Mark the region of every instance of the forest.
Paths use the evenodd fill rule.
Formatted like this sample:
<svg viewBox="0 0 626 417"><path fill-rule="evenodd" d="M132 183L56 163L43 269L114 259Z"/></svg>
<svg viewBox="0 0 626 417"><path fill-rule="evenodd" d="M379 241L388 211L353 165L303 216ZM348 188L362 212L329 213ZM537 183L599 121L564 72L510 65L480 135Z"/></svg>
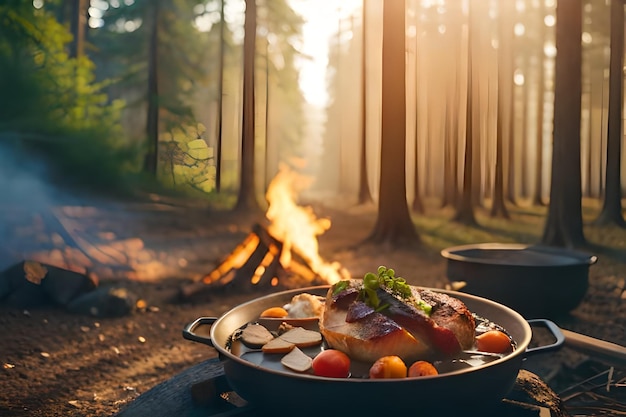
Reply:
<svg viewBox="0 0 626 417"><path fill-rule="evenodd" d="M410 216L424 213L425 201L454 208L457 222L475 224L474 209L486 207L492 217L508 218L507 205L549 206L542 243L573 247L585 246L580 199L589 198L604 202L597 223L622 225L622 186L624 10L623 0L521 0L499 1L425 0L348 2L334 6L337 27L326 42L329 53L325 77L328 100L323 104L307 102L300 78L301 62L311 59L302 52L305 17L296 12L296 0L89 0L6 0L0 7L0 95L0 119L3 159L12 160L11 152L26 152L23 167L43 161L52 168L54 180L110 189L151 184L196 197L212 199L231 209L255 210L264 207L263 194L283 163L296 167L315 179L309 195L360 203L376 201L380 215L371 240L399 242L415 240Z"/></svg>
<svg viewBox="0 0 626 417"><path fill-rule="evenodd" d="M222 405L218 376L206 374L209 362L221 369L217 350L185 339L180 332L197 317L217 317L259 295L312 284L320 274L289 237L276 236L273 220L294 220L271 207L270 190L282 173L298 173L297 192L296 214L323 214L314 227L310 246L334 268L356 278L383 265L394 268L406 283L443 291L472 293L469 277L450 276L444 248L490 242L538 247L549 252L568 251L585 254L583 292L573 278L570 262L539 265L549 276L525 270L526 264L502 264L489 287L521 299L522 307L550 307L574 299L579 303L572 311L540 315L557 321L559 327L607 342L621 358L607 362L602 349L589 353L570 343L560 350L523 359L524 370L536 375L543 400L560 399L540 415L625 415L626 273L626 224L623 217L624 67L624 0L0 0L0 213L0 324L0 415L5 416L149 416L208 415L207 409ZM256 415L239 409L220 409L219 415ZM76 278L90 286L76 297ZM64 301L51 303L49 293L63 296ZM308 223L293 215L296 227ZM318 227L327 232L317 240Z"/></svg>

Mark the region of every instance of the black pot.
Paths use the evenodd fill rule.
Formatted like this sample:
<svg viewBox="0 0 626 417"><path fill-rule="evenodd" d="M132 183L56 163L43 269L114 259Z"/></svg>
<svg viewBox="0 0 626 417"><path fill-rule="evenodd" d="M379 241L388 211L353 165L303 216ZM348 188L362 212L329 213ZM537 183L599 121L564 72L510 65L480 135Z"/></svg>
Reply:
<svg viewBox="0 0 626 417"><path fill-rule="evenodd" d="M433 413L440 415L467 415L469 410L485 410L498 407L502 400L513 387L524 358L533 353L558 348L564 339L558 328L551 322L547 322L558 340L555 344L532 349L528 348L532 335L531 326L522 316L510 308L484 298L462 293L432 289L461 299L471 311L478 315L489 319L504 327L517 343L517 350L492 362L465 369L428 377L379 380L369 379L319 377L309 374L299 374L254 363L233 354L227 347L229 339L235 330L250 322L257 321L261 312L267 308L286 304L298 293L305 292L325 296L329 286L321 286L281 292L255 299L234 308L218 318L202 317L187 325L183 331L184 338L210 345L216 349L223 364L226 378L237 393L260 409L267 411L269 415L377 415L409 413L413 415L426 415ZM199 336L195 331L201 324L211 324L210 337Z"/></svg>
<svg viewBox="0 0 626 417"><path fill-rule="evenodd" d="M463 281L467 285L461 291L491 299L508 306L519 312L527 318L542 317L554 318L566 314L578 306L586 293L588 286L589 267L598 261L596 256L573 250L548 246L498 243L484 243L446 248L440 253L447 261L447 277L452 281Z"/></svg>

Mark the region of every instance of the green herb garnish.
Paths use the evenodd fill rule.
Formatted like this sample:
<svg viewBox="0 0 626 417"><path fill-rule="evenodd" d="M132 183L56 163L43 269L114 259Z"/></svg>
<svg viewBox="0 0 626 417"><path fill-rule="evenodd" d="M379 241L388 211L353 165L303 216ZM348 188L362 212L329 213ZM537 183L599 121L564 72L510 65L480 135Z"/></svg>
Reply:
<svg viewBox="0 0 626 417"><path fill-rule="evenodd" d="M333 285L333 290L332 294L335 295L339 294L342 291L346 289L349 285L349 281L343 280L344 281L339 281Z"/></svg>
<svg viewBox="0 0 626 417"><path fill-rule="evenodd" d="M418 308L419 308L423 311L428 315L430 315L432 311L432 306L426 303L423 300L419 299L416 304Z"/></svg>
<svg viewBox="0 0 626 417"><path fill-rule="evenodd" d="M404 278L395 276L395 270L384 266L379 266L376 274L369 272L364 275L363 282L364 286L360 294L361 299L368 305L378 311L386 309L388 305L380 305L380 301L376 293L379 288L383 287L395 295L407 301L412 303L427 314L431 313L432 307L421 300L416 300L409 285Z"/></svg>

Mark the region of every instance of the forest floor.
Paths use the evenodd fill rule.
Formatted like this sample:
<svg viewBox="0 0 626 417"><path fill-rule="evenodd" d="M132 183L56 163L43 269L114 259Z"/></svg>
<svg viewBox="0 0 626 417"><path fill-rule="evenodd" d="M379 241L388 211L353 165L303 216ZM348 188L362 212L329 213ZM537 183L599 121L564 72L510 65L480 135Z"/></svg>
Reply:
<svg viewBox="0 0 626 417"><path fill-rule="evenodd" d="M21 260L15 254L42 253L46 241L41 235L54 234L53 227L41 220L41 210L55 210L56 216L84 250L87 241L93 247L107 236L109 245L118 248L126 257L116 258L130 269L99 267L100 285L122 285L146 302L144 308L119 318L101 318L72 314L53 306L24 310L0 306L0 416L111 416L147 390L188 368L216 355L212 348L182 339L181 330L186 324L199 316L218 316L235 306L268 291L240 285L230 290L210 289L192 300L182 302L175 297L181 286L209 272L244 239L259 218L211 210L199 205L153 199L144 202L92 201L78 205L71 202L38 210L5 208L4 243L1 269ZM419 247L399 249L382 248L361 243L373 228L376 218L376 206L331 206L316 204L314 210L316 216L331 219L331 228L319 238L319 252L326 261L339 263L356 278L382 264L392 267L412 284L440 288L449 283L445 275L446 264L439 252L443 247L464 243L501 240L535 243L541 231L541 216L522 208L514 212L512 221L471 230L449 222L450 212L432 209L434 221L420 215L416 222L423 241ZM625 258L626 232L615 227L591 231L592 236L602 236L607 256L599 255L600 261L590 269L590 291L581 305L563 323L573 330L626 345ZM555 375L579 364L582 356L565 349L538 366L546 373L541 377L557 379ZM39 245L33 249L33 237L26 225L38 224ZM19 245L30 249L19 251Z"/></svg>

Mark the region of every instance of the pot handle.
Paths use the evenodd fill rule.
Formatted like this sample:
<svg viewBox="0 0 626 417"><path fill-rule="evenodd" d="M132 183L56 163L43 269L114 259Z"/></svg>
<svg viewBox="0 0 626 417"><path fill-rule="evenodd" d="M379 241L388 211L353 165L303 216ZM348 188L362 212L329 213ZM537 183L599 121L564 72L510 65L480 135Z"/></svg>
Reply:
<svg viewBox="0 0 626 417"><path fill-rule="evenodd" d="M531 348L527 348L525 352L525 357L536 354L556 350L561 348L565 341L565 337L563 333L559 327L553 322L549 320L545 319L530 319L526 321L531 324L541 324L550 331L556 340L551 344Z"/></svg>
<svg viewBox="0 0 626 417"><path fill-rule="evenodd" d="M201 317L186 325L182 331L183 338L189 340L205 344L209 346L214 347L213 342L210 337L202 336L194 333L198 326L207 324L212 325L217 319L217 317Z"/></svg>

